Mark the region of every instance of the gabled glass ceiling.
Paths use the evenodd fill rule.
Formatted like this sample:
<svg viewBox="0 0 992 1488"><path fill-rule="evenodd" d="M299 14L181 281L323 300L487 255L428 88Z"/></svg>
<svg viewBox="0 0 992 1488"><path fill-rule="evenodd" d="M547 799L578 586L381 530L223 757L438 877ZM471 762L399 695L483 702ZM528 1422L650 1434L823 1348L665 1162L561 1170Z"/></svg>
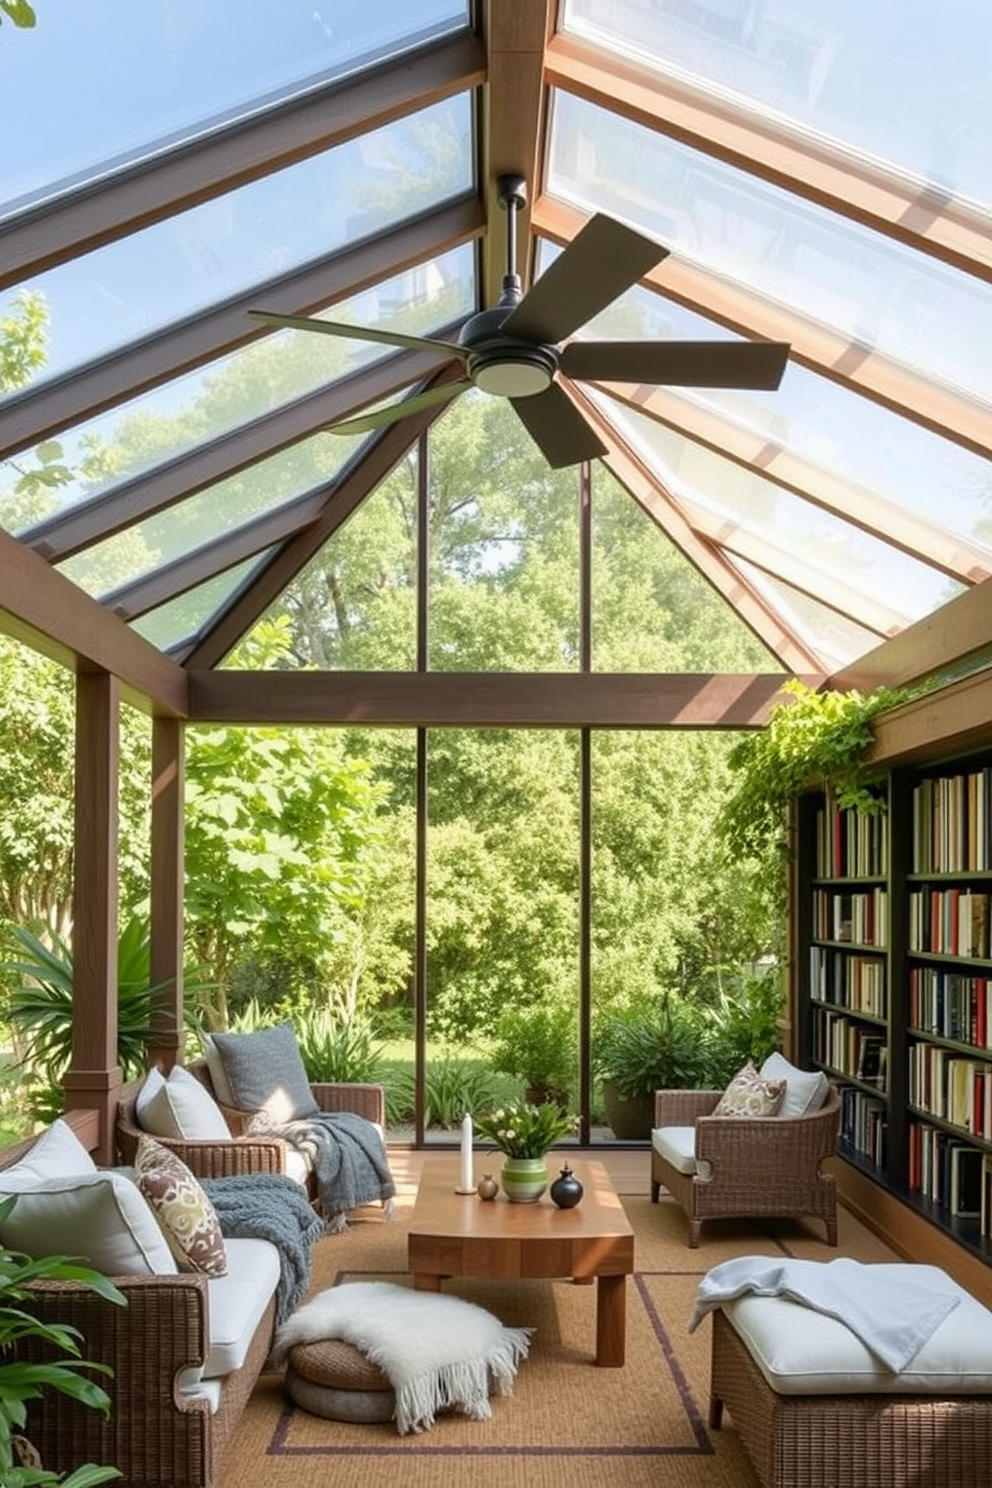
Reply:
<svg viewBox="0 0 992 1488"><path fill-rule="evenodd" d="M701 565L724 596L746 588L797 655L840 667L992 573L992 232L992 6L969 0L946 7L796 0L775 7L739 0L563 0L477 0L281 6L279 27L257 0L230 9L201 0L95 0L85 9L39 0L34 31L0 26L0 91L19 128L0 190L0 523L160 646L185 650L206 637L234 599L250 625L252 584L302 530L334 531L335 499L368 500L381 477L379 448L427 428L436 410L379 433L344 440L318 432L360 408L379 406L457 369L423 353L290 331L260 332L245 312L253 306L450 339L471 312L494 304L504 260L506 219L495 205L488 172L517 168L527 177L536 274L594 211L618 217L661 241L671 256L578 334L590 338L789 340L794 351L778 392L583 383L566 389L612 444L604 459L615 472L632 459L655 485L654 519L720 562L723 581ZM30 349L26 305L46 328L41 353ZM526 282L532 258L524 242L517 257Z"/></svg>

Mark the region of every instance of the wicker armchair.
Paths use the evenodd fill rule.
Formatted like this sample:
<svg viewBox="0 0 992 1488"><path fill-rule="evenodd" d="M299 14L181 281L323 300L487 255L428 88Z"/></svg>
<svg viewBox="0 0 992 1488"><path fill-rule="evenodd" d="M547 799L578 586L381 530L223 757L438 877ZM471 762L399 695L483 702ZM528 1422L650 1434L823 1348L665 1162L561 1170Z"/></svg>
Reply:
<svg viewBox="0 0 992 1488"><path fill-rule="evenodd" d="M689 1217L689 1247L697 1248L703 1221L718 1218L776 1216L812 1216L824 1220L828 1245L837 1245L835 1178L821 1170L823 1163L835 1150L840 1118L840 1098L832 1086L822 1106L815 1112L793 1117L742 1118L712 1116L723 1091L661 1090L655 1094L655 1128L694 1128L696 1165L709 1164L701 1171L681 1171L652 1145L651 1200L656 1203L663 1185Z"/></svg>
<svg viewBox="0 0 992 1488"><path fill-rule="evenodd" d="M247 1134L253 1114L235 1108L220 1106L231 1133L231 1139L193 1140L155 1137L161 1145L176 1153L198 1178L217 1178L249 1173L284 1173L287 1169L287 1143L278 1137ZM384 1128L385 1120L385 1095L382 1085L315 1083L310 1087L321 1111L347 1111L360 1115ZM124 1087L118 1104L116 1122L116 1143L119 1160L125 1164L133 1164L142 1130L136 1119L135 1104L142 1082L138 1081ZM216 1100L206 1060L197 1060L188 1065L189 1072L199 1079ZM311 1197L316 1196L312 1178L309 1182Z"/></svg>

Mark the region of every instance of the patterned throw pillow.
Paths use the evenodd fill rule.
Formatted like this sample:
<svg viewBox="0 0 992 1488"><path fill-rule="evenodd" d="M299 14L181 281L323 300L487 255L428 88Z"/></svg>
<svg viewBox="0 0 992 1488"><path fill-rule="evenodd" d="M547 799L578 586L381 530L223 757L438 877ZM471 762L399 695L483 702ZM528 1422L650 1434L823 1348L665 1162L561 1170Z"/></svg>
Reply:
<svg viewBox="0 0 992 1488"><path fill-rule="evenodd" d="M763 1080L750 1061L731 1081L712 1114L718 1116L749 1117L768 1117L776 1115L785 1095L786 1084L784 1080Z"/></svg>
<svg viewBox="0 0 992 1488"><path fill-rule="evenodd" d="M151 1137L143 1136L139 1139L135 1164L135 1176L139 1188L151 1207L180 1269L217 1277L227 1274L226 1247L217 1216L209 1197L187 1165Z"/></svg>

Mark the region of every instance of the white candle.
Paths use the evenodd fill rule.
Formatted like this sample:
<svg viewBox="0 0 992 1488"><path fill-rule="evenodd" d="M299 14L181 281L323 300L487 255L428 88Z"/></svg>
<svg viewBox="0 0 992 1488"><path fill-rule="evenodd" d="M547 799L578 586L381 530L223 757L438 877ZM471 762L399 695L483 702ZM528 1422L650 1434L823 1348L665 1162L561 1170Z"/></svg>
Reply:
<svg viewBox="0 0 992 1488"><path fill-rule="evenodd" d="M462 1128L460 1159L460 1190L469 1191L473 1189L473 1160L472 1156L473 1126L471 1115L467 1112L463 1119Z"/></svg>

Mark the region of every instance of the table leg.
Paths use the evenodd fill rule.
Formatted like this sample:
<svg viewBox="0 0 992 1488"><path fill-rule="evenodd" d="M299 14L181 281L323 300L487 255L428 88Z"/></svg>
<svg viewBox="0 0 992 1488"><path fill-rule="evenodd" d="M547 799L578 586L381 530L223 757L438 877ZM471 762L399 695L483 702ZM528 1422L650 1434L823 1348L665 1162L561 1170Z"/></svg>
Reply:
<svg viewBox="0 0 992 1488"><path fill-rule="evenodd" d="M596 1364L601 1367L622 1367L625 1361L626 1289L626 1274L614 1275L599 1275L597 1283L597 1300Z"/></svg>
<svg viewBox="0 0 992 1488"><path fill-rule="evenodd" d="M439 1274L427 1273L416 1273L413 1278L415 1290L421 1291L440 1292L442 1287L442 1278Z"/></svg>

